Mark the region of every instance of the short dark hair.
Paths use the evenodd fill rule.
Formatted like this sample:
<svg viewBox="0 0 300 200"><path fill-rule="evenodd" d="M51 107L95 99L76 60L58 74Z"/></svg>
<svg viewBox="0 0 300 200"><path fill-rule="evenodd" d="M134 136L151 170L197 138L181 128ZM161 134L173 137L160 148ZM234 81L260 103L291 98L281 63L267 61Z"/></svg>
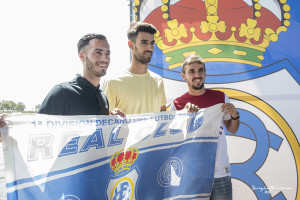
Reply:
<svg viewBox="0 0 300 200"><path fill-rule="evenodd" d="M182 72L185 73L185 69L187 65L188 65L196 63L203 64L204 66L204 70L205 68L205 64L202 58L203 57L198 56L200 55L191 54L186 57L185 58L182 63Z"/></svg>
<svg viewBox="0 0 300 200"><path fill-rule="evenodd" d="M149 33L154 35L157 31L157 30L154 25L144 22L135 22L131 23L129 28L127 32L128 41L129 40L135 42L137 36L139 32L144 32Z"/></svg>
<svg viewBox="0 0 300 200"><path fill-rule="evenodd" d="M78 51L78 53L86 46L89 44L89 41L96 38L96 39L103 40L107 41L107 39L104 35L95 33L91 33L84 35L79 41L77 45Z"/></svg>

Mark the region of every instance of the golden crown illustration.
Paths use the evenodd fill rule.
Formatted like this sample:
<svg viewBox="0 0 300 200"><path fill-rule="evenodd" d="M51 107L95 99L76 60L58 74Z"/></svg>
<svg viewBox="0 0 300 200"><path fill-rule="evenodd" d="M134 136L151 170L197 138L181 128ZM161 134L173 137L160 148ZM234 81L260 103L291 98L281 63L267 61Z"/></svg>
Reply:
<svg viewBox="0 0 300 200"><path fill-rule="evenodd" d="M271 11L262 6L261 0L252 0L253 5L249 5L242 0L183 0L171 5L169 0L161 0L161 6L155 9L143 21L154 24L159 31L155 34L155 41L157 46L166 56L165 61L169 62L169 69L179 67L185 56L191 53L201 55L205 62L217 61L242 63L261 67L261 62L264 58L263 54L271 42L277 42L279 33L283 31L287 31L287 27L290 26L290 7L287 3L287 0L276 0L277 10L279 14L279 18ZM135 0L135 8L136 20L139 21L144 0Z"/></svg>
<svg viewBox="0 0 300 200"><path fill-rule="evenodd" d="M110 166L115 173L116 175L122 171L125 170L129 170L132 164L134 163L138 156L138 149L136 148L128 148L125 152L124 149L113 154L110 161Z"/></svg>

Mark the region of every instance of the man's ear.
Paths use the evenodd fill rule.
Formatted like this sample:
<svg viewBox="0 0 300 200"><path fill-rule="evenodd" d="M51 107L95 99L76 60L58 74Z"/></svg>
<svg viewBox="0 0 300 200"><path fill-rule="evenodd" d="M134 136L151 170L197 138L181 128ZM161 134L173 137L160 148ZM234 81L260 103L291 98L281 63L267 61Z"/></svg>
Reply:
<svg viewBox="0 0 300 200"><path fill-rule="evenodd" d="M86 61L85 60L85 53L82 51L79 52L79 57L82 62Z"/></svg>
<svg viewBox="0 0 300 200"><path fill-rule="evenodd" d="M128 40L128 45L130 49L133 49L134 47L134 43L130 40Z"/></svg>
<svg viewBox="0 0 300 200"><path fill-rule="evenodd" d="M181 75L184 81L186 81L185 73L181 72Z"/></svg>

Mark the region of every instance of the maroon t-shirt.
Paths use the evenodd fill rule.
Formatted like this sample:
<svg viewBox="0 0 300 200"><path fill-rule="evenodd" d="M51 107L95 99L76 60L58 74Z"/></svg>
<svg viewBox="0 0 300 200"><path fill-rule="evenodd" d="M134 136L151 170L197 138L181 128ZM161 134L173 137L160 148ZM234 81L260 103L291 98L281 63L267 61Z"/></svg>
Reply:
<svg viewBox="0 0 300 200"><path fill-rule="evenodd" d="M195 105L196 105L200 108L204 108L208 107L221 103L225 103L225 95L223 92L216 90L206 89L205 93L203 95L195 96L189 94L188 92L183 95L180 97L176 98L173 102L177 110L181 110L184 109L185 105L189 102Z"/></svg>

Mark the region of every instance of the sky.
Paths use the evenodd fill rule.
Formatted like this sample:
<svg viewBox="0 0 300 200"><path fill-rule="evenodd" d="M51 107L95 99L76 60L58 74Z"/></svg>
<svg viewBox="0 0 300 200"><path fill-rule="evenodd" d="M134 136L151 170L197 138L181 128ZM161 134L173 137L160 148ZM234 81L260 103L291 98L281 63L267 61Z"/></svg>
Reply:
<svg viewBox="0 0 300 200"><path fill-rule="evenodd" d="M82 74L82 64L78 57L77 50L77 42L84 35L88 33L100 33L105 35L110 43L111 53L111 62L107 74L109 75L123 69L129 65L130 61L130 53L127 44L126 32L130 23L128 0L120 0L116 1L104 0L15 0L11 1L1 1L0 6L0 22L1 20L0 42L1 46L0 51L0 85L1 89L0 96L0 100L19 102L23 102L26 106L25 110L34 110L35 105L40 104L54 85L71 80L75 77L77 73Z"/></svg>

